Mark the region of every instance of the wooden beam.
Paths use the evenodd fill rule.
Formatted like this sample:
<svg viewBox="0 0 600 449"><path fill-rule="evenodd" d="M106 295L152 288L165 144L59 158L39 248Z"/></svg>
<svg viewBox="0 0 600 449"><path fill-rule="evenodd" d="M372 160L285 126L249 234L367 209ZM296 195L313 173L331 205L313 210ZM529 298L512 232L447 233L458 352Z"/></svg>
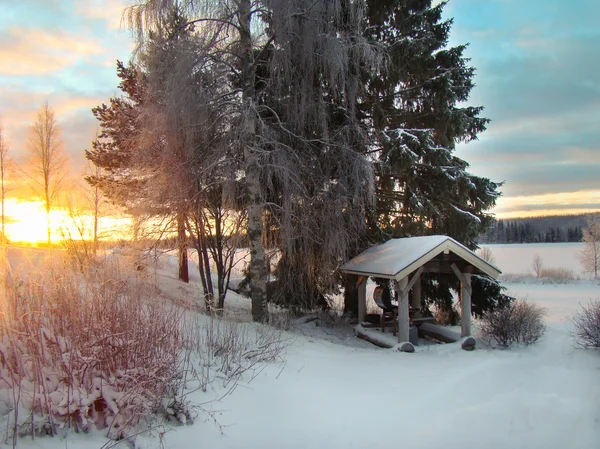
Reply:
<svg viewBox="0 0 600 449"><path fill-rule="evenodd" d="M373 344L382 348L391 348L395 345L388 343L382 338L377 338L373 333L369 333L364 327L359 324L355 328L354 330L357 337Z"/></svg>
<svg viewBox="0 0 600 449"><path fill-rule="evenodd" d="M456 265L457 264L452 264L451 267L452 270L457 277L461 283L462 289L467 288L469 292L469 296L472 292L472 291L470 279L470 273L464 272L464 273L460 271ZM466 277L468 274L468 281L467 283Z"/></svg>
<svg viewBox="0 0 600 449"><path fill-rule="evenodd" d="M423 273L424 269L423 267L420 267L415 273L404 289L406 291L399 291L399 296L402 294L406 293L407 294L416 282L416 281L420 279L421 274Z"/></svg>
<svg viewBox="0 0 600 449"><path fill-rule="evenodd" d="M455 263L454 263L449 266L462 284L464 282L464 278L461 272L458 268Z"/></svg>
<svg viewBox="0 0 600 449"><path fill-rule="evenodd" d="M358 287L364 282L366 282L367 278L366 276L359 276L357 280L356 287Z"/></svg>
<svg viewBox="0 0 600 449"><path fill-rule="evenodd" d="M453 343L459 341L461 337L458 333L447 328L447 327L436 325L432 323L424 323L418 327L418 331L419 335L435 339L444 343Z"/></svg>

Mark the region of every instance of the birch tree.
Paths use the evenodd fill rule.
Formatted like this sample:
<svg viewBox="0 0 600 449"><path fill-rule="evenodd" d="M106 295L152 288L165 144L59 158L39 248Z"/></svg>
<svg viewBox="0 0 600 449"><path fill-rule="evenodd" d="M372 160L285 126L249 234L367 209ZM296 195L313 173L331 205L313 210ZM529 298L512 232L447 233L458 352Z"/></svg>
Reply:
<svg viewBox="0 0 600 449"><path fill-rule="evenodd" d="M579 254L579 258L586 272L593 273L594 279L598 279L598 273L600 270L600 218L596 215L591 215L587 217L587 227L583 229L583 237L584 247Z"/></svg>
<svg viewBox="0 0 600 449"><path fill-rule="evenodd" d="M68 160L64 152L61 136L61 129L56 120L54 112L46 101L37 114L34 122L29 129L29 138L27 147L28 153L28 166L25 174L30 179L35 194L42 199L47 219L47 244L51 245L51 211L56 202L59 191L68 171Z"/></svg>
<svg viewBox="0 0 600 449"><path fill-rule="evenodd" d="M265 220L270 215L276 224L279 248L290 258L297 260L304 255L314 255L317 248L319 257L311 257L310 270L314 271L320 261L327 260L328 268L345 258L350 240L364 231L364 214L371 198L372 175L369 163L356 148L366 145L365 131L357 121L353 110L359 88L358 71L377 63L378 53L361 36L363 13L361 2L321 0L197 1L148 0L139 2L127 10L127 18L142 45L156 29L174 5L179 4L198 26L203 43L200 53L214 71L226 75L222 78L229 89L210 99L213 104L222 103L230 111L228 133L232 147L241 158L247 217L247 233L250 249L250 280L253 318L257 321L267 320L265 247L262 240L266 237ZM297 212L314 212L313 203L321 207L325 220L316 213L303 215ZM327 229L326 239L320 232Z"/></svg>

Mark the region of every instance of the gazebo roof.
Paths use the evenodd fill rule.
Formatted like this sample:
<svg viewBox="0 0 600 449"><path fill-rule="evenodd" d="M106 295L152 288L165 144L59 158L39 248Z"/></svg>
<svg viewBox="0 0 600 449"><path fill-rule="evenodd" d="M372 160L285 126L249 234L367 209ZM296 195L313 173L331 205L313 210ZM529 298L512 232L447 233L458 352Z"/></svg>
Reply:
<svg viewBox="0 0 600 449"><path fill-rule="evenodd" d="M435 235L427 236L392 239L383 244L374 246L344 264L339 268L343 272L365 276L370 276L394 279L400 280L423 266L425 272L451 272L451 264L461 265L461 271L470 271L476 274L485 274L495 278L501 275L501 271L449 236Z"/></svg>

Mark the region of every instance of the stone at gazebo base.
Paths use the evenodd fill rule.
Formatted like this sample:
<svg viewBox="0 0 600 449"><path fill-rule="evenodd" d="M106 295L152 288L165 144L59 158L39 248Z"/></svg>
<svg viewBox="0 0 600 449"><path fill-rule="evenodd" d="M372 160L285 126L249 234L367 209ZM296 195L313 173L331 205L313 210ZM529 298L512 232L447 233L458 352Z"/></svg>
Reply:
<svg viewBox="0 0 600 449"><path fill-rule="evenodd" d="M461 342L461 346L463 350L470 351L474 350L476 346L476 341L474 337L470 336L463 338Z"/></svg>
<svg viewBox="0 0 600 449"><path fill-rule="evenodd" d="M411 353L415 352L415 348L413 344L407 341L400 343L397 346L398 351L409 353Z"/></svg>

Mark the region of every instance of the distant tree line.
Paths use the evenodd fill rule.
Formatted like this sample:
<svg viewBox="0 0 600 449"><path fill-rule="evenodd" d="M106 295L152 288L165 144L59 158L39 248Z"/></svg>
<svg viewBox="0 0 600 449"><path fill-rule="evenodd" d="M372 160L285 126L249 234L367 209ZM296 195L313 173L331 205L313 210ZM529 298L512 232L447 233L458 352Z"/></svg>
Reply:
<svg viewBox="0 0 600 449"><path fill-rule="evenodd" d="M547 216L507 219L498 219L480 238L480 243L549 243L572 242L581 242L583 238L583 230L586 226L586 218L590 215L584 214L577 215ZM600 214L591 214L598 217Z"/></svg>

